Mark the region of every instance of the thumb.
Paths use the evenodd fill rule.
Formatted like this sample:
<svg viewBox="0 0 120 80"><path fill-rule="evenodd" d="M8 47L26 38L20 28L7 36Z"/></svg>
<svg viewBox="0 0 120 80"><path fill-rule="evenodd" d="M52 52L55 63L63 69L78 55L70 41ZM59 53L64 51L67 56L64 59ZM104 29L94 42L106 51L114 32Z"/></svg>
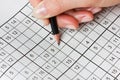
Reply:
<svg viewBox="0 0 120 80"><path fill-rule="evenodd" d="M47 18L58 15L59 14L71 9L83 7L103 7L107 6L112 5L112 2L115 2L113 4L118 1L120 2L120 0L42 0L38 6L34 9L34 16L38 18Z"/></svg>

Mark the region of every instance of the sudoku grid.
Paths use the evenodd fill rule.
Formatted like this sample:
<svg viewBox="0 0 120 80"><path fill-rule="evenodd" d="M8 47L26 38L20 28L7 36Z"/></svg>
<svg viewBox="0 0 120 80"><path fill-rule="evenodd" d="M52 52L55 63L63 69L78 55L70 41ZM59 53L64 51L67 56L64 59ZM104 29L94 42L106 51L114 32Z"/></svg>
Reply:
<svg viewBox="0 0 120 80"><path fill-rule="evenodd" d="M28 3L16 14L7 22L1 26L0 27L0 80L120 80L120 12L120 5L114 6L115 7L106 8L100 13L95 16L95 20L85 24L81 24L79 29L78 30L66 29L60 29L61 33L62 33L61 42L60 46L57 45L52 35L51 36L51 31L50 26L43 26L42 20L38 20L32 16L32 8L30 4Z"/></svg>

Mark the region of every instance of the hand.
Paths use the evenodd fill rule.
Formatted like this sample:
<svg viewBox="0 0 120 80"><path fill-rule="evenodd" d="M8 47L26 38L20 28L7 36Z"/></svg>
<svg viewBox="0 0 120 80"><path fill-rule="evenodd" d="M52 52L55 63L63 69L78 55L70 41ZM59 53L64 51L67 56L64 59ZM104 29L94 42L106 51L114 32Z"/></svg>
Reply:
<svg viewBox="0 0 120 80"><path fill-rule="evenodd" d="M35 17L42 19L45 19L45 24L47 24L50 22L46 19L53 16L56 16L57 14L57 21L59 26L65 28L69 28L74 29L78 28L78 24L83 22L87 22L93 20L93 14L97 13L97 12L101 11L101 8L98 7L104 7L114 5L120 3L120 0L70 0L72 1L68 0L30 0L30 4L31 3L33 7L35 7L34 13Z"/></svg>

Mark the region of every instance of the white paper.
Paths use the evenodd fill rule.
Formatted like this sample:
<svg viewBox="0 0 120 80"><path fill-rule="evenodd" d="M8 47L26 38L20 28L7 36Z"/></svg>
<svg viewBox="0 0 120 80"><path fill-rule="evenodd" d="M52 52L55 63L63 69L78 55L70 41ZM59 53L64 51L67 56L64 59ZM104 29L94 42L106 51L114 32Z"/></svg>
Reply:
<svg viewBox="0 0 120 80"><path fill-rule="evenodd" d="M53 37L50 33L51 29L50 30L50 26L46 27L44 27L42 21L40 20L36 20L32 15L32 8L28 1L22 0L3 0L0 4L0 11L1 9L0 16L0 80L120 80L120 24L120 7L119 5L112 7L104 9L103 11L95 16L95 20L91 22L85 24L79 25L83 28L77 29L79 30L60 29L62 35L61 39L61 43L60 46L57 45Z"/></svg>

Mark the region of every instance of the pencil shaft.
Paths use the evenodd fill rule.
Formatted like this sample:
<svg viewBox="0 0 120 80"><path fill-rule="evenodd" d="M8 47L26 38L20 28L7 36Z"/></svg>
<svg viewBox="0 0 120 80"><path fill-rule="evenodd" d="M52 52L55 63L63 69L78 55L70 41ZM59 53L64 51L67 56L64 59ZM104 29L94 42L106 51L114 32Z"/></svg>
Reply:
<svg viewBox="0 0 120 80"><path fill-rule="evenodd" d="M58 25L56 19L56 17L53 17L49 18L49 20L50 22L53 35L58 34L59 34Z"/></svg>

